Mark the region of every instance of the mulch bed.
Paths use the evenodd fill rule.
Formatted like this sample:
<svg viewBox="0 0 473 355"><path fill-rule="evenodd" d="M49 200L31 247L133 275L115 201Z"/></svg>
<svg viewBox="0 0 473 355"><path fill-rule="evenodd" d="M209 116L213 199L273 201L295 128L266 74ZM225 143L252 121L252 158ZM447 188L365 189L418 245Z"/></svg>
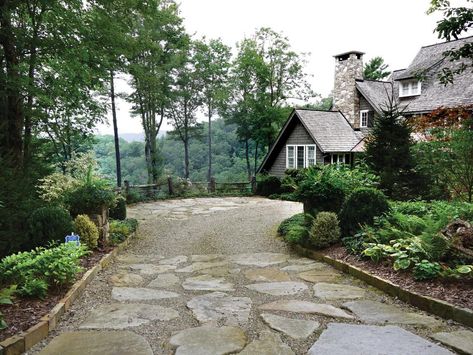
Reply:
<svg viewBox="0 0 473 355"><path fill-rule="evenodd" d="M40 318L49 313L66 294L68 289L61 290L52 290L45 300L16 298L13 305L6 305L0 306L0 311L4 316L8 326L5 330L0 330L0 342L9 337L26 330L40 321ZM102 257L114 248L111 247L97 249L89 255L81 259L80 263L84 270L77 276L77 280L81 278L84 273L99 262Z"/></svg>
<svg viewBox="0 0 473 355"><path fill-rule="evenodd" d="M426 281L415 281L409 272L394 271L389 262L379 263L374 263L370 260L364 259L354 255L348 254L345 248L341 246L334 246L323 250L324 254L333 258L341 260L354 266L358 267L371 274L387 280L407 290L423 295L446 301L457 306L466 308L473 309L473 280L438 279Z"/></svg>

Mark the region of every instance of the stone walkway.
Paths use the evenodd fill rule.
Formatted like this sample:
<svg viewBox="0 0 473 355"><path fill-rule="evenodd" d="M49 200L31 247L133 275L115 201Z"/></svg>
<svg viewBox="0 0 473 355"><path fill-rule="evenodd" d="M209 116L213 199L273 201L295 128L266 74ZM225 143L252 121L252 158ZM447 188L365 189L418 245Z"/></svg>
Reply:
<svg viewBox="0 0 473 355"><path fill-rule="evenodd" d="M56 354L180 354L269 354L450 354L455 351L473 353L473 332L452 322L446 322L397 301L357 280L342 274L327 265L294 255L276 235L276 228L283 219L301 211L300 204L257 198L214 198L178 200L141 204L130 209L129 215L140 220L139 236L111 267L102 271L64 317L52 335L28 353L45 355Z"/></svg>

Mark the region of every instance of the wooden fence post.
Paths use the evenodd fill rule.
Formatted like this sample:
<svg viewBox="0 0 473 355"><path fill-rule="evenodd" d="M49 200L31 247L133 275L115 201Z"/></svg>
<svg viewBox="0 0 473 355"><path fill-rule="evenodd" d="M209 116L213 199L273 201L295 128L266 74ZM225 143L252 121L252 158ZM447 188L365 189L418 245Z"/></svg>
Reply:
<svg viewBox="0 0 473 355"><path fill-rule="evenodd" d="M168 191L169 195L173 195L174 193L172 178L171 176L168 176L167 180L168 184Z"/></svg>
<svg viewBox="0 0 473 355"><path fill-rule="evenodd" d="M129 194L130 184L128 180L126 180L124 181L125 189L125 195L128 195Z"/></svg>
<svg viewBox="0 0 473 355"><path fill-rule="evenodd" d="M216 181L214 177L211 177L209 184L209 192L211 193L215 193L216 191Z"/></svg>
<svg viewBox="0 0 473 355"><path fill-rule="evenodd" d="M253 194L255 194L257 189L257 184L256 177L254 176L252 176L251 181L251 190Z"/></svg>

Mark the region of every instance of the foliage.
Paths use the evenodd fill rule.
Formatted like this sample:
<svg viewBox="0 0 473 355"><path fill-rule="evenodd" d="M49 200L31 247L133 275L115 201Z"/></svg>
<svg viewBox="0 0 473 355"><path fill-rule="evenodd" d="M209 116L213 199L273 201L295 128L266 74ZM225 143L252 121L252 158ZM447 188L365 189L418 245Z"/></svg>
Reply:
<svg viewBox="0 0 473 355"><path fill-rule="evenodd" d="M308 239L309 237L309 232L307 227L298 225L294 225L289 229L287 233L284 237L285 241L291 244L299 244L304 245Z"/></svg>
<svg viewBox="0 0 473 355"><path fill-rule="evenodd" d="M284 220L279 226L277 231L279 235L283 236L287 234L290 229L294 226L302 226L306 225L306 221L307 217L308 216L303 213L298 213L300 214L295 214L295 215Z"/></svg>
<svg viewBox="0 0 473 355"><path fill-rule="evenodd" d="M97 227L91 219L86 215L82 215L80 214L75 217L74 223L74 228L75 232L79 235L81 243L86 245L90 250L96 249L98 244L99 235L99 231Z"/></svg>
<svg viewBox="0 0 473 355"><path fill-rule="evenodd" d="M385 64L382 57L377 56L377 57L372 58L369 62L364 65L363 74L364 79L373 80L381 80L389 76L391 72L387 70L390 65Z"/></svg>
<svg viewBox="0 0 473 355"><path fill-rule="evenodd" d="M309 213L315 214L316 211L329 211L338 213L346 196L350 194L354 189L364 186L377 186L377 177L361 165L352 169L343 165L326 165L324 166L316 166L306 169L304 173L305 175L298 185L294 193L297 198L304 203L304 209Z"/></svg>
<svg viewBox="0 0 473 355"><path fill-rule="evenodd" d="M57 206L46 206L35 210L31 215L28 221L30 245L31 247L40 246L44 246L51 242L63 241L66 235L68 235L72 230L72 219L68 211L61 207Z"/></svg>
<svg viewBox="0 0 473 355"><path fill-rule="evenodd" d="M273 194L277 194L281 192L281 181L278 177L270 175L258 175L257 177L257 181L256 194L259 195L264 196L268 196Z"/></svg>
<svg viewBox="0 0 473 355"><path fill-rule="evenodd" d="M44 299L47 295L48 289L48 285L46 281L42 279L30 278L26 278L24 284L17 291L20 296L30 298L35 298Z"/></svg>
<svg viewBox="0 0 473 355"><path fill-rule="evenodd" d="M0 262L0 284L17 284L19 291L25 286L32 290L41 290L41 285L38 283L32 285L30 280L42 280L48 285L48 289L52 287L57 288L70 284L81 269L79 264L80 258L87 254L85 247L78 247L73 243L66 243L50 248L43 248L39 247L34 249L29 252L22 252L5 257Z"/></svg>
<svg viewBox="0 0 473 355"><path fill-rule="evenodd" d="M131 234L135 232L138 224L138 221L135 219L127 219L123 220L112 220L110 223L110 238L113 244L118 244L123 241Z"/></svg>
<svg viewBox="0 0 473 355"><path fill-rule="evenodd" d="M332 212L319 212L316 217L314 221L310 230L310 243L317 249L322 249L336 243L340 240L340 228L338 219L336 214Z"/></svg>
<svg viewBox="0 0 473 355"><path fill-rule="evenodd" d="M121 195L117 197L115 201L116 205L115 206L110 208L109 215L110 218L113 219L122 220L126 219L127 212L126 207L126 199L122 196Z"/></svg>
<svg viewBox="0 0 473 355"><path fill-rule="evenodd" d="M427 260L424 259L414 265L413 270L413 275L415 279L419 281L431 279L435 278L439 276L441 272L441 267L439 263L437 262L431 262Z"/></svg>
<svg viewBox="0 0 473 355"><path fill-rule="evenodd" d="M467 33L469 29L473 26L473 9L467 6L455 7L451 7L449 0L431 0L431 6L428 13L441 12L444 18L437 22L435 30L438 34L438 37L449 41L453 39L457 39L461 36ZM451 62L460 60L462 63L458 66L453 66L445 65L439 75L440 81L446 85L453 83L455 76L460 74L472 66L473 54L473 44L470 42L451 50L445 51L444 58ZM473 1L471 0L466 0L465 4Z"/></svg>
<svg viewBox="0 0 473 355"><path fill-rule="evenodd" d="M71 191L66 195L65 200L70 212L72 216L76 216L80 214L100 214L102 208L108 208L114 206L116 197L109 184L103 180L96 180L94 182L82 185Z"/></svg>
<svg viewBox="0 0 473 355"><path fill-rule="evenodd" d="M389 204L384 194L379 190L372 188L358 188L352 192L343 204L340 214L340 220L342 228L342 234L345 236L351 236L358 232L363 225L370 225L374 223L374 218L380 216L389 211Z"/></svg>
<svg viewBox="0 0 473 355"><path fill-rule="evenodd" d="M402 118L403 113L394 102L390 101L382 109L382 114L375 120L375 124L366 141L365 158L368 165L380 178L380 188L390 197L394 199L403 200L414 198L421 195L420 187L423 186L424 178L417 169L412 153L412 147L414 143L411 137L412 130L407 120Z"/></svg>
<svg viewBox="0 0 473 355"><path fill-rule="evenodd" d="M13 285L7 288L1 289L0 290L0 305L9 305L13 304L12 299L16 291L17 285ZM7 328L7 325L4 319L4 315L0 312L0 330Z"/></svg>
<svg viewBox="0 0 473 355"><path fill-rule="evenodd" d="M300 213L288 218L281 223L278 228L278 232L284 239L286 241L291 244L296 244L307 245L309 240L309 229L313 221L313 217L304 213Z"/></svg>

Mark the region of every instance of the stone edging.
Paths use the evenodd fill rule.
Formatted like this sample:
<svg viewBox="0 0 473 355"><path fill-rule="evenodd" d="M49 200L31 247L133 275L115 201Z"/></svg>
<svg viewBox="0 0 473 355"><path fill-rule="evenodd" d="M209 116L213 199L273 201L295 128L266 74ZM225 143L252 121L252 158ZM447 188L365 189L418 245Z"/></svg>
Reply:
<svg viewBox="0 0 473 355"><path fill-rule="evenodd" d="M322 261L345 273L349 274L384 292L420 309L428 312L448 320L450 319L467 326L473 327L473 311L469 309L456 306L445 301L426 296L404 289L397 285L389 281L371 274L357 267L334 258L325 255L319 252L307 249L298 245L292 247L300 254L318 261Z"/></svg>
<svg viewBox="0 0 473 355"><path fill-rule="evenodd" d="M71 308L73 302L80 296L87 285L92 281L99 271L108 267L115 257L129 245L129 241L136 236L136 231L126 238L127 239L117 246L109 253L103 256L95 266L85 272L81 279L75 282L66 294L50 312L41 318L37 324L24 331L10 337L0 342L0 355L18 355L28 350L48 336L49 332L55 329L62 315Z"/></svg>

